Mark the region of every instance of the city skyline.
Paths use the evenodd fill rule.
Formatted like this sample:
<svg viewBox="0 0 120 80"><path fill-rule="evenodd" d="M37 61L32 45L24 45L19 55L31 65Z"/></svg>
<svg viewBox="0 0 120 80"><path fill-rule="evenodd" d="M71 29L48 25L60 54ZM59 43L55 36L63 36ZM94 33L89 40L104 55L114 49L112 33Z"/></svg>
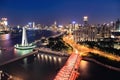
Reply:
<svg viewBox="0 0 120 80"><path fill-rule="evenodd" d="M0 61L0 80L120 80L120 0L1 0L0 3Z"/></svg>
<svg viewBox="0 0 120 80"><path fill-rule="evenodd" d="M96 0L98 1L94 0L91 1L87 0L62 0L58 1L54 0L25 0L27 1L21 0L11 0L13 1L6 0L2 0L0 4L0 18L5 17L7 17L9 22L9 24L14 25L20 25L18 24L24 25L28 23L29 22L33 22L50 25L51 24L55 21L57 21L59 25L60 24L67 24L73 21L75 21L79 23L83 23L83 16L88 16L88 19L89 23L93 23L95 24L108 22L116 20L119 18L120 18L120 1L118 0Z"/></svg>

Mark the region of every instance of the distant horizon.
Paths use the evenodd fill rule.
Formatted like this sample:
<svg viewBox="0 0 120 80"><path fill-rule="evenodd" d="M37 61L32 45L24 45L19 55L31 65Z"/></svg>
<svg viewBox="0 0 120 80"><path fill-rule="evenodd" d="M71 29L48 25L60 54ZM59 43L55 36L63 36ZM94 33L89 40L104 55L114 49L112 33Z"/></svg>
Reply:
<svg viewBox="0 0 120 80"><path fill-rule="evenodd" d="M47 26L53 25L55 21L52 22L51 20L52 23L48 24L41 23L33 21L29 21L24 24L13 24L15 23L11 24L9 23L9 19L7 17L8 21L8 25L13 26L18 26L18 25L20 26L24 26L28 24L29 22L33 23L31 22L35 22L35 24L39 24ZM79 21L77 21L74 20L72 21L66 21L66 23L57 22L56 20L58 26L59 25L65 25L72 24L72 22L75 21L77 24L84 24L84 21L83 20ZM120 20L120 18L117 18L116 19L109 21L108 19L106 22L100 23L91 23L88 18L88 24L94 24L92 25L101 24L107 23L106 24L113 22L115 23L118 19ZM7 18L5 17L1 17L0 19L1 21L1 18Z"/></svg>
<svg viewBox="0 0 120 80"><path fill-rule="evenodd" d="M88 22L91 24L97 24L108 23L112 21L117 21L115 20L120 19L120 0L58 0L60 1L52 0L11 0L1 0L0 5L0 18L4 17L8 18L8 24L13 25L25 25L29 22L34 22L46 25L50 25L54 23L54 21L57 21L59 25L71 23L73 21L75 21L82 24L83 22L83 16L88 16Z"/></svg>

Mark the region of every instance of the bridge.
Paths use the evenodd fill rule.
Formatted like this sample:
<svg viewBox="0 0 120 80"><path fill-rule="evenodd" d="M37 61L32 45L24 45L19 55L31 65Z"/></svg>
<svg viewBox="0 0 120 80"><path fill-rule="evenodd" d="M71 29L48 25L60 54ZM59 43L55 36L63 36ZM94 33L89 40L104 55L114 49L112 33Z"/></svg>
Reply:
<svg viewBox="0 0 120 80"><path fill-rule="evenodd" d="M38 51L34 51L34 52L29 53L25 55L20 56L15 58L13 58L7 61L5 61L2 63L0 63L0 66L2 66L16 61L23 59L27 57L34 56L38 53Z"/></svg>
<svg viewBox="0 0 120 80"><path fill-rule="evenodd" d="M76 79L79 75L79 71L78 73L79 69L79 67L81 59L83 59L78 55L80 54L75 54L73 53L69 58L66 63L62 68L57 74L55 78L53 79L56 80L76 80Z"/></svg>
<svg viewBox="0 0 120 80"><path fill-rule="evenodd" d="M50 38L54 38L62 36L67 32L62 32L58 34L53 36L47 37Z"/></svg>
<svg viewBox="0 0 120 80"><path fill-rule="evenodd" d="M39 57L37 58L41 57L41 59L46 59L47 56L48 59L46 60L51 60L49 61L53 60L55 62L59 61L60 63L61 61L61 57L66 57L66 59L69 55L66 54L68 53L65 53L53 51L51 49L45 48L37 48L35 49L34 50L34 51L21 56L13 58L9 60L5 61L2 63L0 63L0 67L1 71L3 67L4 69L5 65L6 67L8 63L9 64L20 60L21 61L22 61L26 58L28 63L30 63L28 62L32 60L36 57ZM1 72L0 70L0 75L3 74L5 76L0 76L0 79L0 80L3 79L4 80L5 77L6 79L5 80L9 79L12 80L18 80L17 77L4 72ZM19 80L21 80L20 78Z"/></svg>
<svg viewBox="0 0 120 80"><path fill-rule="evenodd" d="M45 47L41 48L37 48L34 50L38 50L38 53L42 54L46 54L59 56L64 57L62 56L67 57L71 56L67 53L62 52L52 51L51 49L47 48L43 48Z"/></svg>
<svg viewBox="0 0 120 80"><path fill-rule="evenodd" d="M52 56L56 57L54 56L67 57L69 56L69 54L61 52L53 51L51 49L47 48L35 48L33 51L24 55L12 58L6 61L2 61L4 62L0 63L0 66L2 66L16 61L24 59L24 58L28 58L29 59L33 58L39 54L40 55L44 54L48 55L52 57ZM45 56L44 55L44 57L45 57Z"/></svg>

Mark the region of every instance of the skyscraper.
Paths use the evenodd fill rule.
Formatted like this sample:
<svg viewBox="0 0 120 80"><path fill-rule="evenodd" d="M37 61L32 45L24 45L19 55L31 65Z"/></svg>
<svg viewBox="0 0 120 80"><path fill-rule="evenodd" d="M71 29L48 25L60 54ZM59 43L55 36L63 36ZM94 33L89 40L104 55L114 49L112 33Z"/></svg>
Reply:
<svg viewBox="0 0 120 80"><path fill-rule="evenodd" d="M88 24L88 16L85 16L83 17L84 25L85 26L89 25Z"/></svg>
<svg viewBox="0 0 120 80"><path fill-rule="evenodd" d="M8 23L7 18L1 18L0 23L0 31L8 31L9 30L8 25Z"/></svg>
<svg viewBox="0 0 120 80"><path fill-rule="evenodd" d="M116 30L120 30L120 21L119 18L116 22Z"/></svg>

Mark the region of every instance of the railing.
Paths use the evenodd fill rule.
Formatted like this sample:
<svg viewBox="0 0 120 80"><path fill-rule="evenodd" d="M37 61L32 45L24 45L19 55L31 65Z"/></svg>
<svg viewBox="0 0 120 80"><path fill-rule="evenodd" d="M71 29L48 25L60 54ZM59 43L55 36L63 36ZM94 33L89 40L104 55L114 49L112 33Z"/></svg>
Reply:
<svg viewBox="0 0 120 80"><path fill-rule="evenodd" d="M69 58L66 63L60 71L59 71L54 80L74 80L78 77L79 73L78 73L80 61L81 61L81 56L80 58L79 54L72 54Z"/></svg>
<svg viewBox="0 0 120 80"><path fill-rule="evenodd" d="M1 64L0 65L1 66L11 63L15 61L20 60L27 57L38 53L38 51L34 51L34 52L29 53L25 55L12 59Z"/></svg>
<svg viewBox="0 0 120 80"><path fill-rule="evenodd" d="M37 48L34 50L38 50L38 53L41 53L42 55L42 53L54 55L60 56L69 57L70 55L66 53L62 52L52 51L51 49L47 48Z"/></svg>

